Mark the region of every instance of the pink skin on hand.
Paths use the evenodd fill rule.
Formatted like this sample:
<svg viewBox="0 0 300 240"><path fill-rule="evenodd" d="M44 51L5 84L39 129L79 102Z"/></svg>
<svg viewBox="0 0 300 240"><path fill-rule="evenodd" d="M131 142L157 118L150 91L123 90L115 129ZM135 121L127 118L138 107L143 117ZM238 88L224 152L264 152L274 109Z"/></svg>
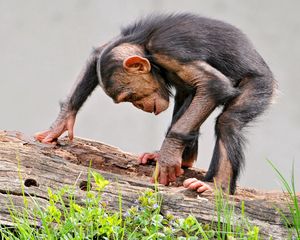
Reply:
<svg viewBox="0 0 300 240"><path fill-rule="evenodd" d="M41 132L36 133L34 137L35 137L35 139L43 143L50 144L55 144L57 141L58 137L60 137L64 132L68 131L68 136L71 141L73 140L74 134L73 128L74 128L75 121L76 115L70 114L70 115L63 119L56 122L52 128L48 130Z"/></svg>
<svg viewBox="0 0 300 240"><path fill-rule="evenodd" d="M206 183L195 178L188 178L190 179L186 179L183 183L183 186L188 189L197 191L198 193L202 193L206 191L212 191L212 188ZM146 164L150 161L157 161L159 157L159 152L154 152L156 153L145 153L140 156L139 156L138 160L139 164ZM179 176L184 173L182 169L179 170L172 171L171 175L169 170L169 181L175 181L177 176ZM167 176L165 174L164 176L160 178L160 183L166 185L168 182ZM152 178L151 182L154 183L154 178Z"/></svg>
<svg viewBox="0 0 300 240"><path fill-rule="evenodd" d="M190 179L186 179L183 183L183 186L188 189L197 191L198 193L202 193L206 191L212 191L212 188L206 183L195 178L188 178ZM150 161L157 161L159 157L159 152L154 152L156 153L143 153L143 154L139 156L138 161L139 164L146 164ZM163 175L160 179L160 183L162 184L167 185L168 181L175 181L177 176L179 176L184 173L182 169L178 170L176 169L173 171L169 172L168 180L166 175ZM151 182L154 183L154 178L152 178Z"/></svg>
<svg viewBox="0 0 300 240"><path fill-rule="evenodd" d="M211 191L212 191L212 188L206 183L195 178L188 178L190 179L186 179L183 183L183 186L188 189L197 191L198 193L202 193L208 190Z"/></svg>
<svg viewBox="0 0 300 240"><path fill-rule="evenodd" d="M154 183L156 178L158 179L159 183L165 185L165 186L169 185L170 182L175 182L177 177L181 176L184 172L180 165L176 165L178 166L172 166L160 167L159 169L158 176L153 176L151 182Z"/></svg>
<svg viewBox="0 0 300 240"><path fill-rule="evenodd" d="M155 182L155 178L157 178L158 179L160 184L167 185L171 182L177 181L176 180L176 178L184 173L184 171L180 166L176 166L172 167L167 166L165 167L160 167L158 173L156 173L154 173L152 178L151 181L153 183ZM153 152L155 153L145 153L140 156L139 155L138 162L140 164L146 164L150 161L158 161L159 156L160 156L158 152ZM156 174L158 175L155 177Z"/></svg>
<svg viewBox="0 0 300 240"><path fill-rule="evenodd" d="M148 163L150 161L157 161L159 157L159 153L157 152L153 152L155 153L143 153L143 154L139 156L138 161L139 164L143 164L144 165Z"/></svg>

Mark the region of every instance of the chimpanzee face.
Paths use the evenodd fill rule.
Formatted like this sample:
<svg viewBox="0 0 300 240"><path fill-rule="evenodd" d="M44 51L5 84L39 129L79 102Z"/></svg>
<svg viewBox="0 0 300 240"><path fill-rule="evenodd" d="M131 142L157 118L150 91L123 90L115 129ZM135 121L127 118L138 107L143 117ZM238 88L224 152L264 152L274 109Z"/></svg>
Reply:
<svg viewBox="0 0 300 240"><path fill-rule="evenodd" d="M105 89L107 94L117 103L124 102L130 102L136 107L144 111L151 113L158 114L167 109L169 105L169 99L165 97L158 82L151 73L151 65L149 61L145 58L138 56L130 56L123 61L123 66L112 74L110 81L112 84Z"/></svg>

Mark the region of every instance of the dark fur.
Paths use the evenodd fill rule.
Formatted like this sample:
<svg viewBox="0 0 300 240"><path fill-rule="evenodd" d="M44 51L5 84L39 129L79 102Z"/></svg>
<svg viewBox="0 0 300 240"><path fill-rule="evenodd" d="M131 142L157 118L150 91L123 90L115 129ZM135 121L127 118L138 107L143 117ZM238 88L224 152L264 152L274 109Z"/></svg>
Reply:
<svg viewBox="0 0 300 240"><path fill-rule="evenodd" d="M94 89L98 86L99 82L99 80L97 76L97 60L99 55L103 49L103 47L101 47L93 49L91 55L87 61L86 66L83 72L75 86L75 87L66 100L60 104L61 106L61 111L62 115L67 111L73 111L77 112L81 108L83 104Z"/></svg>
<svg viewBox="0 0 300 240"><path fill-rule="evenodd" d="M172 124L176 122L189 106L195 93L195 89L159 65L153 55L157 53L166 55L183 63L188 64L193 61L200 60L205 61L225 75L233 83L229 87L218 81L209 81L205 88L208 95L212 97L218 105L224 105L223 111L216 121L216 144L210 166L205 180L212 181L218 171L220 152L217 141L223 141L233 168L233 176L231 180L231 192L234 192L239 173L244 161L243 149L244 141L242 130L249 122L253 120L267 108L273 93L274 81L270 70L262 58L256 51L251 43L243 33L232 25L220 21L189 14L150 15L149 16L123 28L119 37L103 50L100 61L101 69L102 83L106 89L114 86L111 76L116 69L122 66L121 61L114 61L110 50L121 43L131 43L143 46L144 56L148 58L152 65L152 73L157 79L166 95L170 95L172 86L176 89L175 102ZM85 77L92 79L88 84L84 81L76 87L75 94L71 98L70 103L74 109L79 109L96 84L95 65L93 61ZM168 130L167 137L179 139L186 147L182 158L197 154L199 129L194 129L191 133L184 135ZM236 103L235 99L247 92L248 96L242 102ZM245 87L241 81L247 78L251 85Z"/></svg>

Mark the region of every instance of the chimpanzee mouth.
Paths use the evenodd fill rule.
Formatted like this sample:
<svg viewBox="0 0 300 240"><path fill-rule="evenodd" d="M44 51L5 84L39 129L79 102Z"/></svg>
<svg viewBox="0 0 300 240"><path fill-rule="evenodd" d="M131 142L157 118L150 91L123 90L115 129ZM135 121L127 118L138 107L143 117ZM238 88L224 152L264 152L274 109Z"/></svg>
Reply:
<svg viewBox="0 0 300 240"><path fill-rule="evenodd" d="M155 111L157 110L156 107L156 103L154 101L153 112L155 115L159 114Z"/></svg>

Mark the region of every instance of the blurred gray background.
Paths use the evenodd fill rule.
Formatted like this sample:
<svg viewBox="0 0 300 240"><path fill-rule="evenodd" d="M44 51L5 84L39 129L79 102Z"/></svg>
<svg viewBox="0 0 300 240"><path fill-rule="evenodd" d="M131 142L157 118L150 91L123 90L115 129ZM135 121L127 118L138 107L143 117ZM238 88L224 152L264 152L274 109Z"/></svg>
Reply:
<svg viewBox="0 0 300 240"><path fill-rule="evenodd" d="M265 189L279 189L280 185L266 159L269 159L290 179L292 164L295 164L296 183L299 192L300 158L300 112L299 103L300 78L299 74L300 62L300 0L282 1L278 0L230 1L213 0L207 1L158 0L130 1L69 0L35 1L0 0L0 129L11 130L19 130L31 135L38 131L46 129L57 116L59 109L58 102L66 96L93 46L98 46L118 34L119 28L139 17L154 12L190 11L229 22L243 30L247 34L271 68L278 81L281 92L276 104L248 130L248 146L246 152L246 167L240 179L240 185ZM159 149L170 120L172 107L157 117L134 108L129 104L114 104L98 87L78 115L75 131L77 136L98 140L118 147L125 151L137 153ZM201 130L197 167L208 168L214 144L214 123L217 112L206 121Z"/></svg>

